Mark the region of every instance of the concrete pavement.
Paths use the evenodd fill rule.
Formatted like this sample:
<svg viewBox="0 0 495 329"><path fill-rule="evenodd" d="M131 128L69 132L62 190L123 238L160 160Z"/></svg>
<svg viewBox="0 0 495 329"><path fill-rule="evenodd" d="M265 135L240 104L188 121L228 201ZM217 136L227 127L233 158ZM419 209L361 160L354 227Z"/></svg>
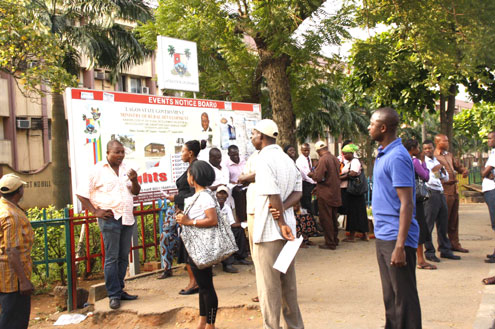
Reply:
<svg viewBox="0 0 495 329"><path fill-rule="evenodd" d="M363 329L384 327L384 311L378 267L376 262L374 240L368 242L342 243L336 251L323 250L316 247L299 250L297 257L297 269L299 302L306 328L313 329L328 328ZM495 265L484 263L485 254L492 252L495 246L494 234L491 230L486 204L460 204L460 237L462 245L471 251L467 254L458 254L463 258L459 261L445 260L438 264L438 270L417 270L417 279L423 318L423 328L430 329L457 328L490 328L494 318L495 286L485 287L481 282L482 278L495 274ZM127 289L130 293L139 295L139 300L122 303L121 312L136 315L142 318L147 316L160 317L174 316L173 328L191 328L192 319L198 312L198 295L184 296L178 295L179 290L187 285L188 280L186 272L181 269L174 272L174 277L159 281L153 276L127 282ZM221 265L216 267L214 281L219 300L219 307L226 312L219 312L216 325L220 328L259 328L261 323L259 312L252 312L258 305L250 300L257 295L253 266L236 266L241 270L239 274L223 273ZM105 322L118 314L108 309L108 298L96 303L93 324L99 323L104 327ZM321 243L323 238L312 238L314 242ZM159 328L170 328L165 323ZM119 328L126 328L122 322ZM187 317L181 322L180 316ZM180 309L186 310L180 315Z"/></svg>

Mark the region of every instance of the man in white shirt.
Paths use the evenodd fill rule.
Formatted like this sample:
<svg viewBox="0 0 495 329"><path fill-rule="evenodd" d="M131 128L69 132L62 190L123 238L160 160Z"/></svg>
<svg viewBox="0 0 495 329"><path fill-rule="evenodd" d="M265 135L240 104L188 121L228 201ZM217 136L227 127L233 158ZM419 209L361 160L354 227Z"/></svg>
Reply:
<svg viewBox="0 0 495 329"><path fill-rule="evenodd" d="M495 131L489 133L487 142L490 149L489 156L484 168L481 173L483 178L482 185L482 190L486 203L488 207L491 221L492 228L495 232ZM492 255L487 255L488 259L484 262L491 263L495 263L495 249Z"/></svg>
<svg viewBox="0 0 495 329"><path fill-rule="evenodd" d="M234 201L234 206L237 219L242 222L245 222L247 218L246 211L246 188L241 184L239 184L239 178L244 168L246 161L239 156L239 148L235 145L230 145L228 148L228 155L229 157L226 162L226 166L229 171L229 186L231 189L231 195Z"/></svg>
<svg viewBox="0 0 495 329"><path fill-rule="evenodd" d="M303 143L300 148L301 153L296 161L296 165L301 173L302 179L302 188L301 207L307 210L310 214L314 215L312 204L311 205L312 192L316 185L316 182L307 175L313 171L311 159L309 156L310 152L310 145L307 143Z"/></svg>
<svg viewBox="0 0 495 329"><path fill-rule="evenodd" d="M217 148L212 148L209 153L209 163L213 168L215 172L215 180L209 188L209 189L216 192L217 187L221 185L229 185L229 171L226 165L222 165L222 155L221 151Z"/></svg>
<svg viewBox="0 0 495 329"><path fill-rule="evenodd" d="M132 169L127 167L123 162L125 155L124 146L114 139L107 143L107 154L106 159L97 163L90 172L87 183L78 190L77 195L83 206L98 218L98 224L103 237L105 252L104 276L110 308L115 309L120 308L120 300L133 300L138 297L123 291L124 281L128 264L128 255L130 251L132 233L135 226L135 219L133 213L133 195L138 195L141 188L137 179L137 173Z"/></svg>
<svg viewBox="0 0 495 329"><path fill-rule="evenodd" d="M301 313L297 301L297 286L295 272L295 261L293 260L286 273L282 274L272 267L287 240L293 240L296 232L296 221L292 207L300 200L302 193L302 182L300 174L293 161L276 143L278 128L274 121L267 119L259 121L253 131L252 143L257 150L261 150L258 156L256 168L256 199L253 238L253 258L255 265L258 293L263 320L263 328L268 329L280 329L280 315L282 310L287 329L304 329ZM280 213L278 219L274 219L270 212L270 208Z"/></svg>
<svg viewBox="0 0 495 329"><path fill-rule="evenodd" d="M434 156L434 146L432 140L425 140L423 144L423 150L425 154L425 162L428 169L430 177L426 185L429 191L430 196L425 202L425 215L430 237L436 223L438 242L438 248L440 252L440 257L456 260L460 259L460 256L454 255L452 251L452 247L450 241L447 236L448 214L446 199L443 190L442 181L449 181L449 176L445 169ZM435 254L435 248L432 241L425 241L425 258L434 262L440 262L440 260Z"/></svg>

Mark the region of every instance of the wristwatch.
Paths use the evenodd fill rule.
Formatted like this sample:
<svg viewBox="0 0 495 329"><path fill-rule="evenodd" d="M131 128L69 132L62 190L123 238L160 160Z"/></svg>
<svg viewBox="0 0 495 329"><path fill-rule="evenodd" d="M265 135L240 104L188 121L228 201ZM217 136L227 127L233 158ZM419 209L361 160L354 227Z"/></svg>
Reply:
<svg viewBox="0 0 495 329"><path fill-rule="evenodd" d="M196 226L197 221L195 218L193 221L193 226Z"/></svg>

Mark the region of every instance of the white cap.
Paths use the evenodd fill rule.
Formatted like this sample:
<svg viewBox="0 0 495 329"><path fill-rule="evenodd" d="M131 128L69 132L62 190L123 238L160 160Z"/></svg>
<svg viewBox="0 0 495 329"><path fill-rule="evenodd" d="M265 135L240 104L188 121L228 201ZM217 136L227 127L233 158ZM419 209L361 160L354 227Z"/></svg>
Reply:
<svg viewBox="0 0 495 329"><path fill-rule="evenodd" d="M227 193L227 195L230 195L228 187L224 185L220 185L220 187L219 185L216 191L217 193L221 191L223 191Z"/></svg>
<svg viewBox="0 0 495 329"><path fill-rule="evenodd" d="M326 146L325 142L321 141L319 141L315 143L315 147L316 151L317 151L321 149L326 147Z"/></svg>
<svg viewBox="0 0 495 329"><path fill-rule="evenodd" d="M277 138L279 134L277 125L276 124L273 120L267 119L263 119L257 123L254 129L258 131L263 134L273 138Z"/></svg>
<svg viewBox="0 0 495 329"><path fill-rule="evenodd" d="M22 181L17 175L11 174L5 174L0 180L0 192L4 194L7 194L16 191L21 186L26 184L26 182Z"/></svg>

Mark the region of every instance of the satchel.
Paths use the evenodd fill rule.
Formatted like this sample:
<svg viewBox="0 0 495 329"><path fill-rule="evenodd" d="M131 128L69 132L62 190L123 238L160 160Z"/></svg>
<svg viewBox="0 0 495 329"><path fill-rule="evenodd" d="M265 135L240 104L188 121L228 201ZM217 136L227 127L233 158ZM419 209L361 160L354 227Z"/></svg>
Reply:
<svg viewBox="0 0 495 329"><path fill-rule="evenodd" d="M347 193L357 196L363 195L368 191L368 187L367 180L364 173L364 170L361 168L360 174L357 176L348 176L348 182Z"/></svg>
<svg viewBox="0 0 495 329"><path fill-rule="evenodd" d="M238 250L233 233L225 215L221 211L217 201L211 191L205 190L197 194L185 210L184 214L187 214L201 193L207 193L215 200L218 222L217 226L200 228L193 226L182 226L182 230L181 237L185 247L190 257L199 269L204 269L220 262L227 258Z"/></svg>
<svg viewBox="0 0 495 329"><path fill-rule="evenodd" d="M422 202L428 199L430 195L425 183L416 173L415 178L416 198L416 202Z"/></svg>

